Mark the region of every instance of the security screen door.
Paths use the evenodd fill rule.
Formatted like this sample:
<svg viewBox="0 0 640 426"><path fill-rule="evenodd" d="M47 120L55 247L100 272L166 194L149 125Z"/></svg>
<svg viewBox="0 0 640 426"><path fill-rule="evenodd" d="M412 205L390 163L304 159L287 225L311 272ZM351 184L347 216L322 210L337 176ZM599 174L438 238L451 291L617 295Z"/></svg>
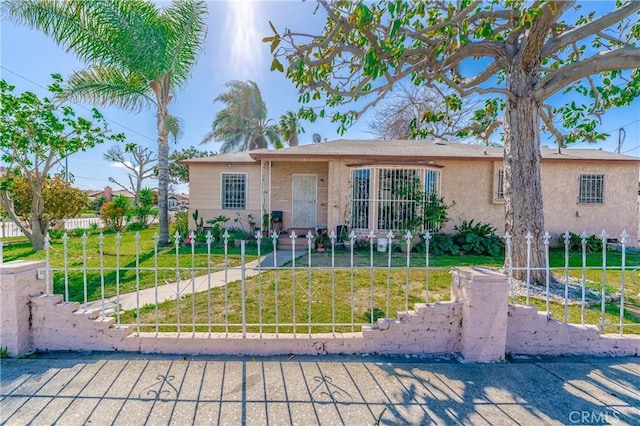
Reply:
<svg viewBox="0 0 640 426"><path fill-rule="evenodd" d="M306 174L293 174L292 209L292 222L291 226L295 228L314 228L316 225L317 203L317 176Z"/></svg>

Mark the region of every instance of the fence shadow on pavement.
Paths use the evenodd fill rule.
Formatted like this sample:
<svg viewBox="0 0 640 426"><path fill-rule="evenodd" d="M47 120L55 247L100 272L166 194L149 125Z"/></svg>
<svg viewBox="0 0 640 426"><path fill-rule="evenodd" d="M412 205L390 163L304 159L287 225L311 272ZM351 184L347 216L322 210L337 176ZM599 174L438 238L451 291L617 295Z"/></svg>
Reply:
<svg viewBox="0 0 640 426"><path fill-rule="evenodd" d="M547 424L640 423L640 368L636 358L555 358L550 361L538 358L499 364L464 364L450 357L326 356L286 356L259 358L243 357L188 357L144 355L125 353L61 354L53 352L28 359L3 360L0 390L0 424L111 424L115 423L140 424L388 424Z"/></svg>

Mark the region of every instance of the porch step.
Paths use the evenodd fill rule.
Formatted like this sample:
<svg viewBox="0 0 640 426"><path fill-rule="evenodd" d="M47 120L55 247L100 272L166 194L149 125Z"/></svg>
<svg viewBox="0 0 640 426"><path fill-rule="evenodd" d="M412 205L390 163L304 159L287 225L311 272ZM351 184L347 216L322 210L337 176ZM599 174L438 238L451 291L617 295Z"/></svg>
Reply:
<svg viewBox="0 0 640 426"><path fill-rule="evenodd" d="M296 250L306 250L308 247L308 241L306 236L309 230L302 230L304 229L297 230L296 228L295 232L297 237L295 240ZM279 235L278 242L278 248L282 250L291 250L293 246L293 240L290 236L290 230L287 234L283 233Z"/></svg>

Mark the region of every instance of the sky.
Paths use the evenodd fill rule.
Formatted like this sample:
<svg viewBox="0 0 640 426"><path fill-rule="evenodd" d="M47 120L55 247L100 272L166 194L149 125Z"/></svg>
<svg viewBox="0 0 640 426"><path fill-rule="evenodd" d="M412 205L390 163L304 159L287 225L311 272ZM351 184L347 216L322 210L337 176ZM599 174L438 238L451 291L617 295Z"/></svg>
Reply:
<svg viewBox="0 0 640 426"><path fill-rule="evenodd" d="M169 111L183 121L183 136L170 148L178 150L192 146L205 150L218 151L220 143L199 144L209 130L216 113L223 105L212 100L225 91L225 83L231 80L253 80L258 84L268 109L268 116L275 120L286 111L299 109L296 87L282 73L270 71L271 56L268 44L262 43L262 38L271 35L270 20L279 31L286 27L307 32L321 29L324 22L321 16L314 15L315 3L311 1L212 1L208 3L208 35L191 77L183 88L178 90L175 99L169 106ZM0 29L0 76L16 87L15 92L31 91L41 96L48 94L46 87L51 81L50 74L59 73L64 77L83 67L71 53L67 53L39 31L2 21ZM77 153L69 156L68 165L76 188L98 190L109 184L109 176L123 183L127 182L126 171L111 164L103 159L103 153L113 145L106 143L84 153ZM608 112L604 117L600 130L612 133L606 141L593 145L579 144L577 148L593 148L613 151L617 148L620 128L624 128L626 135L621 152L640 157L640 100L636 99L632 106ZM157 138L155 111L151 109L133 113L113 108L98 107L114 131L125 133L128 141L156 150ZM313 123L303 122L305 133L300 135L300 144L311 143L313 133L319 133L323 139L332 140L341 138L368 139L373 137L368 131L366 115L342 136L337 133L337 125L326 119ZM89 116L88 105L73 106L78 114ZM175 192L188 192L187 185L179 185ZM553 146L552 140L542 140L541 145ZM143 185L153 187L156 182L149 180Z"/></svg>

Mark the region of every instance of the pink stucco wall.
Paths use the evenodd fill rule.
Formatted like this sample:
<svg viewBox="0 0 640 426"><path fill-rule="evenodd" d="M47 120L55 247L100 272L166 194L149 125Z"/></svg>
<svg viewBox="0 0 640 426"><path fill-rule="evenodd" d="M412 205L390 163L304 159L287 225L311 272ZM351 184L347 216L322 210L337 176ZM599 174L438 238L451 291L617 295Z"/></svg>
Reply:
<svg viewBox="0 0 640 426"><path fill-rule="evenodd" d="M399 312L395 319L378 321L356 333L297 335L248 335L244 339L239 333L230 335L199 333L159 333L134 333L131 326L116 327L113 318L101 318L97 312L83 311L78 303L63 303L61 296L44 296L45 283L36 273L44 267L44 262L14 262L0 265L0 299L2 311L0 346L8 348L9 354L13 356L34 350L117 350L150 353L233 354L265 355L269 354L382 353L396 354L459 353L468 361L502 361L506 353L527 354L639 355L640 351L640 335L600 335L594 327L567 325L551 320L530 306L507 306L508 288L505 276L488 270L468 267L456 269L452 275L452 301L432 304L417 304L409 312Z"/></svg>

